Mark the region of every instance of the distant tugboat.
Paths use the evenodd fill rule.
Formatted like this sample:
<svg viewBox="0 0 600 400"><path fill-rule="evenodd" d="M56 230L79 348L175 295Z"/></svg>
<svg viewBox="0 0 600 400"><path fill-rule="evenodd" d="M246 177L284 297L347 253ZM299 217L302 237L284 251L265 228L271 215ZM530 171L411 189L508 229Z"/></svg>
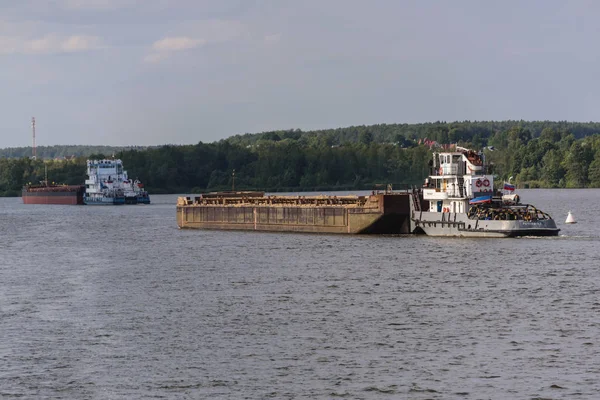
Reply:
<svg viewBox="0 0 600 400"><path fill-rule="evenodd" d="M86 191L84 197L84 204L89 205L108 205L131 204L149 204L150 200L148 192L143 189L143 185L137 180L132 181L128 177L127 172L123 168L122 160L118 159L113 160L107 159L101 160L87 160L87 172L88 178L85 182Z"/></svg>
<svg viewBox="0 0 600 400"><path fill-rule="evenodd" d="M496 237L533 236L557 236L559 231L554 220L547 214L528 204L522 204L518 195L514 194L515 187L509 183L504 183L503 191L494 191L493 175L487 173L483 153L457 147L455 152L446 152L434 153L431 174L426 180L422 191L423 207L420 201L412 201L412 219L417 229L431 236Z"/></svg>

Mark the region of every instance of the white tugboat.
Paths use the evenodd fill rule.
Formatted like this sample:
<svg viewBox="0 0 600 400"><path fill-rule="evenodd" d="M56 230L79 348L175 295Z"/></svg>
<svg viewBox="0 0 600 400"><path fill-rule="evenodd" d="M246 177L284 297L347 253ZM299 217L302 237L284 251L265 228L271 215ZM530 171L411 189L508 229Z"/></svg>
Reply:
<svg viewBox="0 0 600 400"><path fill-rule="evenodd" d="M91 205L108 205L150 203L149 194L143 189L143 185L137 180L130 180L127 174L120 159L105 159L101 160L87 160L87 172L88 178L85 182L86 190L84 197L84 204Z"/></svg>
<svg viewBox="0 0 600 400"><path fill-rule="evenodd" d="M431 174L426 180L422 192L422 201L412 201L411 217L415 228L431 236L495 237L536 236L557 236L559 231L554 220L547 214L528 204L522 204L518 195L514 194L515 187L509 183L504 183L502 191L494 191L494 176L487 171L483 153L457 147L455 152L446 152L434 153Z"/></svg>
<svg viewBox="0 0 600 400"><path fill-rule="evenodd" d="M143 184L137 179L133 180L127 177L127 173L128 172L124 171L123 189L125 198L125 204L150 204L150 199L148 193L144 188Z"/></svg>

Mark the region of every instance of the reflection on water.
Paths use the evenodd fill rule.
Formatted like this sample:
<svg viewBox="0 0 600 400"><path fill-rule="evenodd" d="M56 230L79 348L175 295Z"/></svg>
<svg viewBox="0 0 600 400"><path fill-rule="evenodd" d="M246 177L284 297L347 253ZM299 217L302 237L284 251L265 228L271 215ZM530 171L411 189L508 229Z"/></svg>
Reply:
<svg viewBox="0 0 600 400"><path fill-rule="evenodd" d="M554 216L562 232L557 238L486 239L431 238L420 236L350 236L178 230L175 221L175 196L153 196L151 206L94 207L21 205L19 199L0 199L1 223L0 264L0 397L49 398L337 398L477 399L482 398L598 398L599 285L598 252L600 233L596 190L523 190L520 197ZM563 224L569 209L580 222L574 226Z"/></svg>

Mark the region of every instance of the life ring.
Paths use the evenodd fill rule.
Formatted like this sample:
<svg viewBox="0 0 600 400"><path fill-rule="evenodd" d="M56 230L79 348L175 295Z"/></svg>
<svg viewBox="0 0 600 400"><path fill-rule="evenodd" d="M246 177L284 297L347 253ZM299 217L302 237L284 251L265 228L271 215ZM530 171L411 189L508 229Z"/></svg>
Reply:
<svg viewBox="0 0 600 400"><path fill-rule="evenodd" d="M443 210L444 213L449 212L449 208L448 207L444 207Z"/></svg>
<svg viewBox="0 0 600 400"><path fill-rule="evenodd" d="M490 182L486 177L483 181L483 186L488 187L489 187L490 183Z"/></svg>
<svg viewBox="0 0 600 400"><path fill-rule="evenodd" d="M439 175L443 175L443 170L441 166L439 169Z"/></svg>
<svg viewBox="0 0 600 400"><path fill-rule="evenodd" d="M481 179L479 179L476 181L476 185L478 188L482 186L482 182Z"/></svg>

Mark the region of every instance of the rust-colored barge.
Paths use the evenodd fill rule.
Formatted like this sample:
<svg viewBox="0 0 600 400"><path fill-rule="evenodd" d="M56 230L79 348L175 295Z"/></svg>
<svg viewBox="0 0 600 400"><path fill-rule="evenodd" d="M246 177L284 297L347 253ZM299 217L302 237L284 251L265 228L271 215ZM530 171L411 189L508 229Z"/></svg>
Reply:
<svg viewBox="0 0 600 400"><path fill-rule="evenodd" d="M22 188L22 199L24 204L50 204L73 205L79 205L83 204L83 197L85 190L85 186L79 185L27 185Z"/></svg>
<svg viewBox="0 0 600 400"><path fill-rule="evenodd" d="M389 191L362 196L333 196L329 195L313 196L266 196L261 192L225 192L206 194L196 197L179 197L177 207L177 223L180 228L295 232L362 234L396 234L411 233L412 229L410 216L411 202L419 200L419 196L411 192L395 192Z"/></svg>

